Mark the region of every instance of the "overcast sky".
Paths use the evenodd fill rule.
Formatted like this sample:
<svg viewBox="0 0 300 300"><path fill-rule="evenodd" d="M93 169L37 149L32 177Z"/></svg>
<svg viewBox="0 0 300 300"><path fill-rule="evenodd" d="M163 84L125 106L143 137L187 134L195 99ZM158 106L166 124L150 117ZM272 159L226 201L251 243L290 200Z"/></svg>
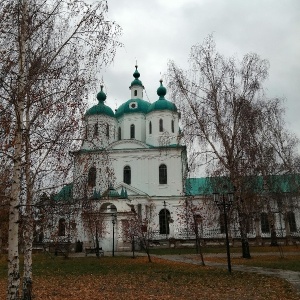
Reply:
<svg viewBox="0 0 300 300"><path fill-rule="evenodd" d="M266 83L268 97L285 97L286 115L286 121L290 129L300 137L300 0L137 0L133 1L117 0L108 0L109 10L109 17L117 22L124 29L120 40L125 47L118 49L114 63L100 73L104 81L107 98L106 104L114 109L130 98L129 86L133 78L134 67L137 59L139 72L147 95L143 98L152 102L157 100L156 90L159 85L159 80L166 73L168 60L174 60L180 67L187 67L187 62L191 46L202 42L204 38L213 33L218 51L222 54L228 56L236 56L241 59L247 52L255 52L262 58L269 60L270 64L269 77ZM96 99L91 99L89 106L97 103ZM171 101L167 94L166 98Z"/></svg>

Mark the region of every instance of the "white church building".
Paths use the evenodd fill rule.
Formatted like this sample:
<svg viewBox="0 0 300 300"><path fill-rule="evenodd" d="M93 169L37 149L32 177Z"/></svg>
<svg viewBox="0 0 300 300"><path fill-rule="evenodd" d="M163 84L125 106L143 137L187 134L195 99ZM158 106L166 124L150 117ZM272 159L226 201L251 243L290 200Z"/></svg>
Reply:
<svg viewBox="0 0 300 300"><path fill-rule="evenodd" d="M133 74L134 79L130 85L130 99L123 103L115 112L105 104L106 96L102 89L97 95L98 103L86 111L84 120L85 134L80 150L73 153L74 159L73 198L84 201L88 199L99 199L103 214L107 214L104 236L98 241L103 250L111 250L112 236L113 230L116 251L127 248L122 231L122 225L133 206L140 215L144 215L151 204L154 216L152 224L156 229L156 238L166 238L166 234L171 237L178 231L176 219L176 209L183 198L184 192L186 165L186 148L178 143L179 125L179 113L174 103L165 99L166 90L161 81L157 90L158 100L152 103L143 99L144 87L140 79L140 74L137 68ZM93 242L88 232L82 225L78 224L77 237L86 246L92 246ZM166 215L170 223L166 224ZM112 213L115 219L112 224ZM102 197L105 192L108 197Z"/></svg>
<svg viewBox="0 0 300 300"><path fill-rule="evenodd" d="M151 212L152 241L165 241L176 240L183 244L185 240L193 241L193 233L189 234L183 222L182 211L186 197L202 201L210 201L210 210L200 212L210 216L210 219L201 218L201 239L224 241L225 235L223 217L214 203L212 195L214 191L208 188L206 178L186 178L187 170L187 159L186 146L179 144L179 121L180 115L175 104L165 98L167 91L161 80L157 92L158 98L153 104L143 99L144 87L140 79L140 74L136 66L130 86L130 99L126 101L114 111L105 104L106 96L102 87L97 96L98 103L87 110L84 117L84 134L80 149L72 153L74 164L73 183L63 188L57 195L58 199L68 197L81 204L80 210L74 219L67 219L67 214L61 215L58 224L58 235L61 241L80 242L83 248L95 248L95 236L104 251L115 251L131 250L131 245L125 233L126 221L132 214L133 209L139 216L144 217ZM300 211L297 198L289 196L290 200L284 200L285 210L278 200L270 210L255 211L255 216L250 216L247 231L248 238L260 242L270 238L272 233L276 232L277 237L299 239L300 235ZM97 232L83 221L84 209L94 204L94 213L101 215L100 219L91 220L90 223L101 222L103 226L99 227ZM229 226L229 237L240 241L240 234L237 220L231 219ZM291 195L291 189L284 185L285 195ZM71 235L70 228L77 228Z"/></svg>

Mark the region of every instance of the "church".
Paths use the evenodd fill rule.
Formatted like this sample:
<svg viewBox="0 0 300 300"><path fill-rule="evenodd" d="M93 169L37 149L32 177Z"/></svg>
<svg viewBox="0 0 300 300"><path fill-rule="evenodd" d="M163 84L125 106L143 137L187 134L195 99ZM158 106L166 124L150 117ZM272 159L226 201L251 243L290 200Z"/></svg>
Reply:
<svg viewBox="0 0 300 300"><path fill-rule="evenodd" d="M147 225L153 245L181 246L194 244L196 232L205 241L223 243L225 238L224 217L213 201L214 190L208 185L210 178L187 178L187 154L186 147L180 143L180 114L175 104L166 99L167 90L161 80L157 90L158 99L153 104L143 99L144 88L137 65L129 88L130 92L129 98L114 111L105 104L106 96L102 85L97 97L98 103L87 110L84 117L84 130L80 149L71 153L74 161L73 183L64 187L55 197L56 200L72 199L73 203L81 204L72 218L70 212L61 212L58 222L54 222L58 237L56 241L67 241L74 244L80 242L83 249L92 248L97 244L105 251L130 251L132 246L128 234L128 219L132 217L133 211ZM274 198L270 207L263 205L248 216L245 224L248 238L259 244L271 239L272 235L288 242L300 240L300 213L298 197L298 182L296 193L292 193L293 188L280 177L271 176L272 180L276 179L285 199L279 201ZM238 218L233 210L229 220L229 235L232 243L241 239ZM187 211L183 213L188 198L201 204L201 210L192 216L192 221L197 223L196 231L188 222ZM259 184L263 186L263 179L258 177Z"/></svg>
<svg viewBox="0 0 300 300"><path fill-rule="evenodd" d="M102 236L99 240L100 246L105 251L112 249L112 238L114 241L116 250L125 250L129 248L122 232L127 216L133 208L140 216L144 216L151 207L151 213L154 217L151 221L155 239L166 238L166 234L172 237L178 230L176 208L184 198L184 192L187 154L186 147L178 143L179 127L179 113L175 105L165 98L167 91L161 80L157 90L158 100L152 103L143 99L144 88L140 76L137 65L130 86L130 98L114 111L105 104L106 96L101 85L101 90L97 95L98 103L86 111L84 118L84 137L80 149L72 153L74 160L73 198L84 202L90 199L99 203L101 213L104 217L102 229ZM92 246L94 242L92 232L77 221L77 239L83 242L84 246Z"/></svg>

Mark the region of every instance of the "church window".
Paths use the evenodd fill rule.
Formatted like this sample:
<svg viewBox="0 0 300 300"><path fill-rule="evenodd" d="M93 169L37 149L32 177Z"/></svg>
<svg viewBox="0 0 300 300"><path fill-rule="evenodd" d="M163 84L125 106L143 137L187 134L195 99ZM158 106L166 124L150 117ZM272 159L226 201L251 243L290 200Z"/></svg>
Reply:
<svg viewBox="0 0 300 300"><path fill-rule="evenodd" d="M171 128L173 134L174 132L174 120L172 120L171 123Z"/></svg>
<svg viewBox="0 0 300 300"><path fill-rule="evenodd" d="M167 166L164 164L163 164L159 166L159 184L167 184Z"/></svg>
<svg viewBox="0 0 300 300"><path fill-rule="evenodd" d="M169 226L170 214L169 210L165 209L162 209L159 213L159 226L160 234L169 234L170 232Z"/></svg>
<svg viewBox="0 0 300 300"><path fill-rule="evenodd" d="M96 169L95 167L91 167L89 170L88 175L88 186L93 187L96 185Z"/></svg>
<svg viewBox="0 0 300 300"><path fill-rule="evenodd" d="M121 127L118 127L118 140L121 140Z"/></svg>
<svg viewBox="0 0 300 300"><path fill-rule="evenodd" d="M109 139L109 124L106 124L106 135Z"/></svg>
<svg viewBox="0 0 300 300"><path fill-rule="evenodd" d="M161 118L159 121L159 132L163 132L163 121Z"/></svg>
<svg viewBox="0 0 300 300"><path fill-rule="evenodd" d="M98 123L95 123L94 126L94 136L98 136L99 133L98 128Z"/></svg>
<svg viewBox="0 0 300 300"><path fill-rule="evenodd" d="M152 124L150 120L149 125L149 134L152 134Z"/></svg>
<svg viewBox="0 0 300 300"><path fill-rule="evenodd" d="M130 138L133 139L135 138L135 125L133 124L131 124L130 129Z"/></svg>
<svg viewBox="0 0 300 300"><path fill-rule="evenodd" d="M138 106L137 102L132 102L129 104L129 108L131 109L135 109L139 107Z"/></svg>
<svg viewBox="0 0 300 300"><path fill-rule="evenodd" d="M134 90L134 96L137 96L137 90Z"/></svg>
<svg viewBox="0 0 300 300"><path fill-rule="evenodd" d="M262 233L270 233L270 229L268 217L267 213L263 212L262 214L261 212L261 229Z"/></svg>
<svg viewBox="0 0 300 300"><path fill-rule="evenodd" d="M66 219L62 218L60 220L59 218L58 231L58 236L65 236L65 220Z"/></svg>
<svg viewBox="0 0 300 300"><path fill-rule="evenodd" d="M138 209L137 215L138 213L138 218L141 219L142 215L142 205L140 204L138 204L137 211Z"/></svg>
<svg viewBox="0 0 300 300"><path fill-rule="evenodd" d="M245 217L244 223L245 223L244 225L247 233L252 233L254 231L252 219L248 216L249 217Z"/></svg>
<svg viewBox="0 0 300 300"><path fill-rule="evenodd" d="M129 166L125 166L124 168L123 175L123 182L129 185L131 184L131 168Z"/></svg>
<svg viewBox="0 0 300 300"><path fill-rule="evenodd" d="M287 219L289 224L290 232L297 232L297 228L296 223L295 216L294 212L290 211L287 214Z"/></svg>
<svg viewBox="0 0 300 300"><path fill-rule="evenodd" d="M219 219L220 229L220 233L223 233L221 234L225 233L225 218L224 213L220 213Z"/></svg>

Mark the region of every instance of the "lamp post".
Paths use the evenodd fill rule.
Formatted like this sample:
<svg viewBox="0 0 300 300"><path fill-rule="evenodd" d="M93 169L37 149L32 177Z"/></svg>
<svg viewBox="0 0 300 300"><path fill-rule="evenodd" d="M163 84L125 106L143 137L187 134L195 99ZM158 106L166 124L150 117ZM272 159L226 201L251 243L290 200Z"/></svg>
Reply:
<svg viewBox="0 0 300 300"><path fill-rule="evenodd" d="M225 194L226 189L227 191L227 186L223 186L223 193L213 193L214 197L214 200L219 209L224 215L224 223L226 238L227 261L228 265L228 270L230 274L231 272L231 266L230 251L228 234L227 217L227 212L229 211L233 201L233 193L228 192Z"/></svg>
<svg viewBox="0 0 300 300"><path fill-rule="evenodd" d="M112 234L113 236L112 243L113 241L112 246L112 255L114 258L114 234L115 236L114 231L116 222L115 217L116 219L116 215L114 214L112 214L112 219L113 229Z"/></svg>

